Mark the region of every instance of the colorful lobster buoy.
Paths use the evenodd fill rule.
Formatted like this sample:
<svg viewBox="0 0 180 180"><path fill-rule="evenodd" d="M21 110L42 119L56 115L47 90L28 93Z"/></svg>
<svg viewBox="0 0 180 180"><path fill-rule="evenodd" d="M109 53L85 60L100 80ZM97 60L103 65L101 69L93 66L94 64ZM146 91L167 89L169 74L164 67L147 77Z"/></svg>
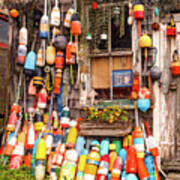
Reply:
<svg viewBox="0 0 180 180"><path fill-rule="evenodd" d="M140 127L136 127L133 132L132 134L133 136L133 141L134 147L135 147L137 152L144 152L145 150L144 144L144 140L143 133Z"/></svg>
<svg viewBox="0 0 180 180"><path fill-rule="evenodd" d="M129 10L128 23L130 25L132 25L133 21L133 12L132 8L133 6L131 2L129 2L128 7L129 5Z"/></svg>
<svg viewBox="0 0 180 180"><path fill-rule="evenodd" d="M76 165L78 157L78 155L76 151L77 150L71 149L73 150L67 150L65 156L65 161L63 163L61 170L61 172L59 180L63 180L65 179L70 180L75 178L76 169Z"/></svg>
<svg viewBox="0 0 180 180"><path fill-rule="evenodd" d="M145 19L144 18L144 7L142 3L138 0L136 0L134 6L134 19L136 19L138 24L138 37L142 36L141 35L141 20Z"/></svg>
<svg viewBox="0 0 180 180"><path fill-rule="evenodd" d="M88 155L88 151L86 150L85 149L79 157L78 166L78 170L77 168L78 172L77 170L76 180L84 180L84 171L86 163L87 155Z"/></svg>
<svg viewBox="0 0 180 180"><path fill-rule="evenodd" d="M48 132L46 138L45 136L46 150L46 154L49 155L52 149L53 141L53 134L50 132Z"/></svg>
<svg viewBox="0 0 180 180"><path fill-rule="evenodd" d="M77 52L75 44L71 41L67 44L66 49L66 64L71 65L75 64L75 60L77 60L75 58L76 50Z"/></svg>
<svg viewBox="0 0 180 180"><path fill-rule="evenodd" d="M35 115L34 118L35 119L34 126L36 132L41 132L42 129L44 124L42 115L41 114L39 110L40 109L36 109Z"/></svg>
<svg viewBox="0 0 180 180"><path fill-rule="evenodd" d="M45 64L45 58L44 60L45 56L44 58L44 52L42 47L40 47L37 53L37 55L36 66L41 67L43 67Z"/></svg>
<svg viewBox="0 0 180 180"><path fill-rule="evenodd" d="M138 180L137 176L134 174L127 174L126 176L126 180Z"/></svg>
<svg viewBox="0 0 180 180"><path fill-rule="evenodd" d="M52 10L51 15L51 25L54 26L59 26L60 24L60 11L58 5L58 0L55 0L55 5Z"/></svg>
<svg viewBox="0 0 180 180"><path fill-rule="evenodd" d="M74 148L76 143L78 132L77 128L76 127L72 127L69 131L67 138L66 145L68 148Z"/></svg>
<svg viewBox="0 0 180 180"><path fill-rule="evenodd" d="M47 14L47 0L45 0L44 5L44 13L40 20L40 37L43 38L47 39L49 34L49 18Z"/></svg>
<svg viewBox="0 0 180 180"><path fill-rule="evenodd" d="M60 93L61 84L62 78L62 70L61 69L57 69L56 72L55 80L54 87L54 94L56 94L56 95Z"/></svg>
<svg viewBox="0 0 180 180"><path fill-rule="evenodd" d="M85 138L82 136L78 136L76 143L75 148L78 153L78 157L79 156L85 151L84 146L86 142Z"/></svg>
<svg viewBox="0 0 180 180"><path fill-rule="evenodd" d="M113 168L114 163L117 156L116 149L116 144L110 144L109 147L109 151L110 151L109 155L110 159L109 171L111 174L111 172Z"/></svg>
<svg viewBox="0 0 180 180"><path fill-rule="evenodd" d="M153 66L150 71L150 73L152 80L155 80L153 81L158 80L156 81L160 80L162 73L159 67L157 66Z"/></svg>
<svg viewBox="0 0 180 180"><path fill-rule="evenodd" d="M67 11L67 12L64 22L64 26L68 28L70 28L72 15L75 13L75 10L71 8Z"/></svg>
<svg viewBox="0 0 180 180"><path fill-rule="evenodd" d="M46 152L46 144L43 138L41 138L38 143L37 146L36 155L36 159L35 174L36 180L43 180L45 176L45 168Z"/></svg>
<svg viewBox="0 0 180 180"><path fill-rule="evenodd" d="M54 46L55 46L57 50L63 50L61 51L65 50L68 42L66 36L62 35L58 35L57 37L56 35L54 42Z"/></svg>
<svg viewBox="0 0 180 180"><path fill-rule="evenodd" d="M17 9L11 9L10 12L10 16L13 18L17 18L19 15L19 13Z"/></svg>
<svg viewBox="0 0 180 180"><path fill-rule="evenodd" d="M62 51L58 51L56 54L55 63L55 68L58 69L63 69L64 67L64 53Z"/></svg>
<svg viewBox="0 0 180 180"><path fill-rule="evenodd" d="M68 107L67 106L63 108L62 112L61 119L60 123L62 128L68 128L69 127L70 117L70 111Z"/></svg>
<svg viewBox="0 0 180 180"><path fill-rule="evenodd" d="M13 135L11 138L9 135L8 142L7 141L6 146L4 151L4 155L7 156L11 156L12 153L14 149L16 144L17 144L17 140L16 136Z"/></svg>
<svg viewBox="0 0 180 180"><path fill-rule="evenodd" d="M31 51L27 54L26 59L24 65L24 71L26 75L32 76L35 70L36 64L36 53L33 51Z"/></svg>
<svg viewBox="0 0 180 180"><path fill-rule="evenodd" d="M46 61L48 65L53 65L55 61L56 55L56 51L55 47L54 47L51 45L47 47L46 54Z"/></svg>
<svg viewBox="0 0 180 180"><path fill-rule="evenodd" d="M72 16L71 23L71 31L73 36L77 36L81 35L81 27L80 16L76 13L75 12Z"/></svg>
<svg viewBox="0 0 180 180"><path fill-rule="evenodd" d="M145 74L147 72L147 68L148 54L148 48L151 48L152 44L152 41L150 37L146 32L144 35L140 37L139 44L141 48L144 48L144 55L145 59L144 70Z"/></svg>
<svg viewBox="0 0 180 180"><path fill-rule="evenodd" d="M44 82L42 81L44 80L43 77L43 73L41 68L37 67L36 66L33 78L33 85L36 86L36 89L38 93L42 87Z"/></svg>
<svg viewBox="0 0 180 180"><path fill-rule="evenodd" d="M104 155L101 157L101 158L99 167L97 173L96 180L107 180L107 179L109 168L110 159L108 154Z"/></svg>
<svg viewBox="0 0 180 180"><path fill-rule="evenodd" d="M11 110L11 114L10 114L9 119L6 130L11 132L15 130L17 120L19 120L18 114L20 113L20 106L16 103L15 102L12 106Z"/></svg>
<svg viewBox="0 0 180 180"><path fill-rule="evenodd" d="M58 166L62 166L62 165L64 158L66 150L65 145L66 144L63 144L59 143L56 149L56 151L53 157L52 162L53 164Z"/></svg>
<svg viewBox="0 0 180 180"><path fill-rule="evenodd" d="M136 153L136 149L134 147L130 147L127 152L126 167L126 172L127 174L131 173L136 174L137 172L137 162Z"/></svg>
<svg viewBox="0 0 180 180"><path fill-rule="evenodd" d="M173 61L171 63L171 72L173 76L179 76L180 74L180 63L178 55L178 51L176 49L173 54Z"/></svg>
<svg viewBox="0 0 180 180"><path fill-rule="evenodd" d="M171 15L170 18L170 22L168 23L166 33L167 37L172 38L174 38L176 35L176 24L175 24L173 15Z"/></svg>
<svg viewBox="0 0 180 180"><path fill-rule="evenodd" d="M47 92L45 88L42 88L39 93L38 99L37 106L39 109L45 109L47 106L47 95L48 97Z"/></svg>
<svg viewBox="0 0 180 180"><path fill-rule="evenodd" d="M25 137L25 133L23 132L21 132L18 137L17 144L15 147L15 148L12 153L10 162L9 167L9 169L18 169L23 163L24 149Z"/></svg>
<svg viewBox="0 0 180 180"><path fill-rule="evenodd" d="M99 152L100 148L99 143L98 141L95 141L91 143L92 148L91 149L90 153L88 154L85 168L84 173L84 179L89 180L95 180L97 171L98 169L99 164L100 160L100 156Z"/></svg>
<svg viewBox="0 0 180 180"><path fill-rule="evenodd" d="M103 156L108 154L109 150L109 145L110 143L109 139L105 139L101 141L100 148L100 155Z"/></svg>
<svg viewBox="0 0 180 180"><path fill-rule="evenodd" d="M117 157L114 163L111 175L111 179L109 180L119 180L120 179L121 171L122 171L123 161L121 157L117 156Z"/></svg>
<svg viewBox="0 0 180 180"><path fill-rule="evenodd" d="M137 103L138 107L142 112L146 112L150 107L151 106L151 102L149 98L150 98L150 91L145 87L144 87L140 89L139 94L139 98L141 99L138 99Z"/></svg>
<svg viewBox="0 0 180 180"><path fill-rule="evenodd" d="M119 151L119 154L118 155L122 158L123 162L123 166L122 169L126 168L125 167L127 155L127 151L123 148Z"/></svg>
<svg viewBox="0 0 180 180"><path fill-rule="evenodd" d="M150 152L146 152L144 161L149 174L149 180L156 180L156 177L155 172L156 174L155 165L154 158Z"/></svg>
<svg viewBox="0 0 180 180"><path fill-rule="evenodd" d="M26 27L22 27L19 32L19 45L22 45L27 46L28 42L28 32Z"/></svg>
<svg viewBox="0 0 180 180"><path fill-rule="evenodd" d="M122 145L120 140L113 140L112 143L113 144L117 145L116 146L116 152L118 155L120 150L122 146Z"/></svg>
<svg viewBox="0 0 180 180"><path fill-rule="evenodd" d="M25 60L26 58L27 51L27 47L24 45L19 45L18 48L18 52L17 63L24 65Z"/></svg>

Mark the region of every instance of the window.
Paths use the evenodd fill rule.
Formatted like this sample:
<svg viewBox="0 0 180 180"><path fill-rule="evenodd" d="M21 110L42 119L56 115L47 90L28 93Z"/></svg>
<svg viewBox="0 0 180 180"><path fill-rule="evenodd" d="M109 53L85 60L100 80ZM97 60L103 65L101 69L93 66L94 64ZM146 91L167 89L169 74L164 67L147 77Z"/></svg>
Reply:
<svg viewBox="0 0 180 180"><path fill-rule="evenodd" d="M88 14L87 12L88 20L88 25L87 29L89 34L91 34L92 38L91 42L90 43L91 53L97 53L113 51L130 50L131 48L131 26L129 26L127 22L129 11L128 5L123 2L118 2L112 1L115 3L100 3L99 2L98 7L95 11L89 4L88 9ZM112 47L108 47L108 44L112 45L110 46Z"/></svg>

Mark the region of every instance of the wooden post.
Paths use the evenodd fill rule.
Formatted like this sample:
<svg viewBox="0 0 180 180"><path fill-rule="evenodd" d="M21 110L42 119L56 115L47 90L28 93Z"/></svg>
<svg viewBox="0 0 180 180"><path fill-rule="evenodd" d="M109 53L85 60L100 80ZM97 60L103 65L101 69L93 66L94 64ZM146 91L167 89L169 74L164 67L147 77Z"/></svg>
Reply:
<svg viewBox="0 0 180 180"><path fill-rule="evenodd" d="M2 146L5 142L6 132L5 134L7 122L8 121L9 111L10 94L10 83L11 75L10 77L11 71L11 65L12 53L12 49L13 33L13 22L11 18L9 20L9 41L8 56L8 68L7 66L8 75L6 83L6 88L5 103L6 101L5 106L5 116L3 126L4 130L3 128L3 134L2 143L1 142Z"/></svg>
<svg viewBox="0 0 180 180"><path fill-rule="evenodd" d="M111 11L109 10L110 11L109 15L108 24L108 46L109 60L109 64L110 78L110 99L113 100L113 86L112 77L112 73L113 67L112 69L113 65L113 59L111 54L112 50L111 45L111 32L112 34L111 29Z"/></svg>

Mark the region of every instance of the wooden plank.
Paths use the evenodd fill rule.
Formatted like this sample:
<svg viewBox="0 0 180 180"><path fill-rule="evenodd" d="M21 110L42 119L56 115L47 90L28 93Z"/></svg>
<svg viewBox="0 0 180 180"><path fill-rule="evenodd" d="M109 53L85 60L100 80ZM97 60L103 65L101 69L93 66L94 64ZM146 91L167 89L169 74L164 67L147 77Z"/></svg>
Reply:
<svg viewBox="0 0 180 180"><path fill-rule="evenodd" d="M133 52L129 50L130 51L120 51L108 53L91 54L90 56L91 58L106 57L113 56L114 57L119 56L117 57L122 56L132 56L133 54Z"/></svg>
<svg viewBox="0 0 180 180"><path fill-rule="evenodd" d="M132 132L132 127L130 127L124 130L114 129L96 129L86 130L82 129L80 132L80 135L85 136L94 136L98 137L96 136L105 137L125 137L123 136L127 135Z"/></svg>
<svg viewBox="0 0 180 180"><path fill-rule="evenodd" d="M110 88L110 80L109 63L109 59L105 58L99 58L97 59L93 59L91 62L91 74L92 84L92 88L99 89L105 89Z"/></svg>
<svg viewBox="0 0 180 180"><path fill-rule="evenodd" d="M121 57L114 57L113 60L113 70L128 70L132 69L132 56L123 56Z"/></svg>

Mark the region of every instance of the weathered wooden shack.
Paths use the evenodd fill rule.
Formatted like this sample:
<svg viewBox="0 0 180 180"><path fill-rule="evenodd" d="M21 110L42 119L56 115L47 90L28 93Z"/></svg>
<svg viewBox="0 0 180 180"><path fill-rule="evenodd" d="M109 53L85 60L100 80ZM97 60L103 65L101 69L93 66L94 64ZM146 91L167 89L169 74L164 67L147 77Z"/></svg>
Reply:
<svg viewBox="0 0 180 180"><path fill-rule="evenodd" d="M177 7L175 12L170 9L169 13L166 17L162 18L155 16L154 12L155 4L150 2L145 2L145 18L142 22L142 35L146 32L152 39L152 47L148 48L149 54L148 71L154 65L158 66L162 73L160 81L152 81L148 73L144 74L144 58L143 51L139 46L139 39L137 31L137 22L135 19L131 25L128 24L129 8L128 1L117 1L105 0L98 1L97 7L93 7L93 1L89 0L86 1L78 0L78 10L81 16L82 34L80 38L78 61L79 71L80 73L76 84L73 88L73 90L69 97L69 104L72 113L72 117L82 115L85 107L91 107L94 103L96 104L104 102L109 105L115 103L127 106L133 116L137 107L131 93L133 77L140 74L143 83L151 90L151 109L146 113L139 113L139 118L142 123L145 119L149 121L155 138L160 149L160 157L162 161L177 161L176 166L173 163L169 165L165 163L165 167L171 170L180 170L179 168L180 144L180 81L179 76L173 77L170 68L173 57L174 50L180 51L179 42L180 44L180 15ZM82 127L82 134L86 136L105 136L108 128L103 131L104 126L100 126L90 123L85 123ZM177 33L175 37L169 39L166 34L168 24L170 17L170 10L174 16L174 20L176 24ZM116 127L112 126L109 135L122 137L123 135L131 132L132 128L122 130L123 133L111 134ZM159 29L156 30L151 27L153 23L159 24ZM13 94L10 99L9 102L13 102ZM135 122L134 115L130 123ZM126 77L130 78L127 84ZM12 93L17 92L14 89ZM41 3L39 7L41 10Z"/></svg>

